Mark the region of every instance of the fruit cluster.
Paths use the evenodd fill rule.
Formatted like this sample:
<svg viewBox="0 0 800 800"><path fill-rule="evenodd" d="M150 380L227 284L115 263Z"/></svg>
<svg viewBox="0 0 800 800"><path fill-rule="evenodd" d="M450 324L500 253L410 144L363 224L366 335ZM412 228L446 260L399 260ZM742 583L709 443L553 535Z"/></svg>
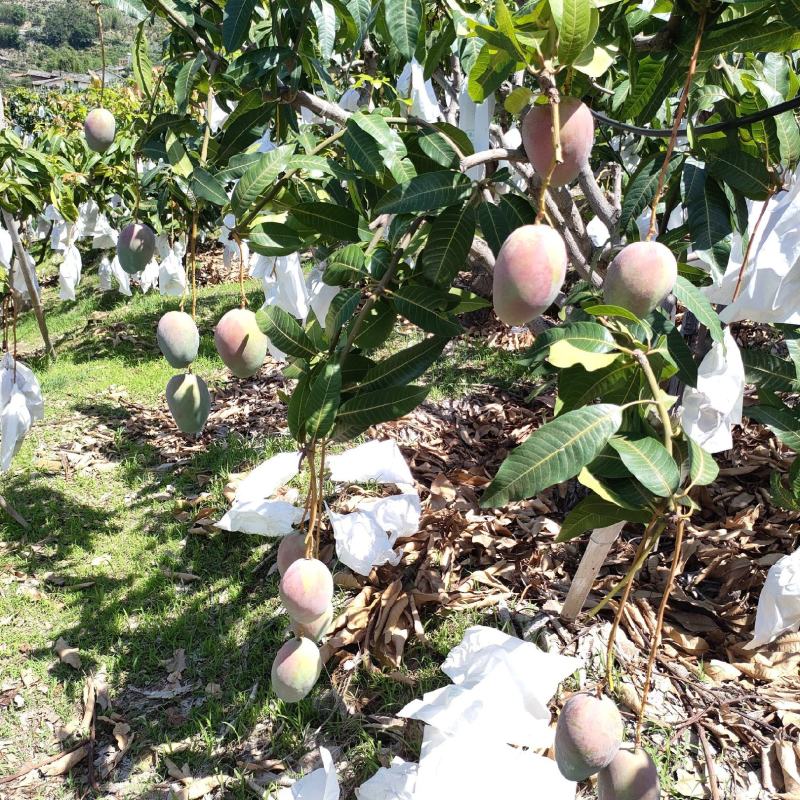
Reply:
<svg viewBox="0 0 800 800"><path fill-rule="evenodd" d="M277 558L279 571L281 575L280 597L292 621L291 627L294 637L279 649L273 662L271 673L272 687L278 698L285 702L298 702L310 692L321 674L322 661L317 643L328 631L333 619L333 579L329 569L318 559L306 557L304 536L300 533L294 533L283 538L280 543Z"/></svg>
<svg viewBox="0 0 800 800"><path fill-rule="evenodd" d="M624 725L619 710L610 698L581 693L570 697L565 704L558 719L555 737L555 758L562 775L571 781L582 781L597 774L598 800L659 800L660 790L657 769L649 755L641 748L622 748Z"/></svg>

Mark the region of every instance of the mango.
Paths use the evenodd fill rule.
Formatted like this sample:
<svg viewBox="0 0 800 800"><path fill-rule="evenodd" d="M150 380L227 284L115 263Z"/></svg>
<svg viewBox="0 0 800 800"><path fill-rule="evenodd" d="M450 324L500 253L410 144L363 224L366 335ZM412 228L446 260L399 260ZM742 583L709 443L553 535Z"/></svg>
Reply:
<svg viewBox="0 0 800 800"><path fill-rule="evenodd" d="M152 229L147 224L131 223L123 229L119 236L117 246L117 254L120 264L125 272L132 274L142 271L153 259L156 247L156 237Z"/></svg>
<svg viewBox="0 0 800 800"><path fill-rule="evenodd" d="M634 750L620 749L610 764L599 772L597 787L599 800L660 800L660 788L657 768L648 754L642 749Z"/></svg>
<svg viewBox="0 0 800 800"><path fill-rule="evenodd" d="M217 350L222 360L231 372L239 378L247 378L257 373L266 358L267 348L267 338L258 327L255 314L247 309L232 309L221 318L215 329L215 342Z"/></svg>
<svg viewBox="0 0 800 800"><path fill-rule="evenodd" d="M551 177L551 186L563 186L573 181L578 175L583 164L587 162L594 142L594 122L589 108L578 99L571 97L563 97L559 103L560 135L563 163L556 166ZM535 171L542 177L547 175L556 156L552 140L552 111L549 103L534 106L523 119L521 132L524 149Z"/></svg>
<svg viewBox="0 0 800 800"><path fill-rule="evenodd" d="M566 247L560 234L550 227L543 225L525 225L513 231L504 242L497 257L493 277L493 302L496 315L501 321L512 326L525 324L542 314L555 300L565 279L567 264Z"/></svg>
<svg viewBox="0 0 800 800"><path fill-rule="evenodd" d="M108 150L114 141L116 130L115 118L111 112L103 108L97 108L89 112L84 123L84 134L88 146L93 152L102 153Z"/></svg>
<svg viewBox="0 0 800 800"><path fill-rule="evenodd" d="M604 283L604 299L607 304L614 305L627 309L640 318L645 317L662 302L674 287L677 277L677 262L671 251L662 243L651 241L641 241L629 244L619 252L608 267Z"/></svg>
<svg viewBox="0 0 800 800"><path fill-rule="evenodd" d="M272 688L278 698L287 703L298 702L307 696L319 678L322 667L320 652L314 642L306 638L294 638L282 646L277 653L273 662L271 672Z"/></svg>
<svg viewBox="0 0 800 800"><path fill-rule="evenodd" d="M334 615L333 605L330 603L325 612L310 622L304 623L293 621L290 627L292 631L296 636L306 638L316 642L320 641L330 630Z"/></svg>
<svg viewBox="0 0 800 800"><path fill-rule="evenodd" d="M277 565L280 575L283 576L290 565L299 559L305 558L305 535L299 532L295 532L282 537L278 547L277 556Z"/></svg>
<svg viewBox="0 0 800 800"><path fill-rule="evenodd" d="M182 311L172 310L163 315L159 321L156 334L159 347L167 362L174 368L185 368L197 358L200 338L197 326L190 315Z"/></svg>
<svg viewBox="0 0 800 800"><path fill-rule="evenodd" d="M555 759L563 776L572 781L583 781L610 763L617 753L621 744L624 731L622 718L614 702L606 697L599 698L593 695L583 693L574 695L567 700L558 719L555 737Z"/></svg>
<svg viewBox="0 0 800 800"><path fill-rule="evenodd" d="M185 434L197 434L202 431L206 422L210 411L211 399L205 380L194 374L180 374L172 377L166 386L166 393L168 406L177 426Z"/></svg>
<svg viewBox="0 0 800 800"><path fill-rule="evenodd" d="M328 609L333 597L333 580L329 569L320 560L303 558L297 560L288 567L282 578L279 589L281 599L293 621L307 624L314 622Z"/></svg>

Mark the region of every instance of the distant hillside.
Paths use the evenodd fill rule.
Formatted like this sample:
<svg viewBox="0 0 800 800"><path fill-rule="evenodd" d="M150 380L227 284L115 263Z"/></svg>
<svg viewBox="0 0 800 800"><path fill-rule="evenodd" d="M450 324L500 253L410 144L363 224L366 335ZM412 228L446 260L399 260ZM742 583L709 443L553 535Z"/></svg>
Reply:
<svg viewBox="0 0 800 800"><path fill-rule="evenodd" d="M8 85L14 82L9 76L12 72L32 70L56 70L81 73L100 68L101 62L98 31L95 12L86 0L0 0L0 85ZM102 9L108 65L126 64L137 21L116 10Z"/></svg>

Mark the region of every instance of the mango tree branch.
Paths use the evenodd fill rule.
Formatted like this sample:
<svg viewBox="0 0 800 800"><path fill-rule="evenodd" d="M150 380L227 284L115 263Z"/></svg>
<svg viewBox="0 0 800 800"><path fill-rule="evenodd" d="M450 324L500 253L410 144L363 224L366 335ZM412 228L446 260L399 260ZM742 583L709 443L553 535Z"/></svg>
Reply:
<svg viewBox="0 0 800 800"><path fill-rule="evenodd" d="M699 20L693 49L685 82L673 124L670 138L658 179L657 187L651 207L650 222L646 240L650 241L655 237L657 230L657 208L662 195L669 165L686 108L693 78L696 71L699 52L707 14L703 10Z"/></svg>
<svg viewBox="0 0 800 800"><path fill-rule="evenodd" d="M182 19L159 0L150 0L152 4L162 12L171 22L174 25L185 33L197 48L203 52L209 60L209 64L216 63L227 67L227 61L218 53L190 26L186 25Z"/></svg>
<svg viewBox="0 0 800 800"><path fill-rule="evenodd" d="M619 218L619 212L606 198L594 175L591 167L587 162L582 167L579 174L579 184L589 205L596 215L611 232L616 225Z"/></svg>

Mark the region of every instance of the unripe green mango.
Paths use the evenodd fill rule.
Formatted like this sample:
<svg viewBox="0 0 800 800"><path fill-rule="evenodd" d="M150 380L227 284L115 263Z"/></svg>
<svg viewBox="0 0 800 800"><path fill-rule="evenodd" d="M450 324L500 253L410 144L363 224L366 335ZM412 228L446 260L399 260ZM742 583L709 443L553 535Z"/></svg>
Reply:
<svg viewBox="0 0 800 800"><path fill-rule="evenodd" d="M597 785L598 793L598 800L660 800L660 788L657 768L648 754L642 749L634 750L620 749L609 765L599 772Z"/></svg>
<svg viewBox="0 0 800 800"><path fill-rule="evenodd" d="M640 318L645 317L662 302L674 287L677 277L677 262L671 251L663 244L653 241L642 241L629 244L619 252L608 267L604 283L604 299L606 303L627 309Z"/></svg>
<svg viewBox="0 0 800 800"><path fill-rule="evenodd" d="M281 600L294 621L307 624L316 621L328 608L333 598L333 580L329 569L320 560L303 558L295 561L288 567L282 578L279 589Z"/></svg>
<svg viewBox="0 0 800 800"><path fill-rule="evenodd" d="M114 141L116 130L115 118L111 112L103 108L97 108L89 112L84 123L84 134L88 146L93 152L102 153L108 150Z"/></svg>
<svg viewBox="0 0 800 800"><path fill-rule="evenodd" d="M160 350L169 364L175 368L185 368L196 359L199 347L199 332L196 324L190 315L182 311L172 310L163 315L159 321L157 328L157 339Z"/></svg>
<svg viewBox="0 0 800 800"><path fill-rule="evenodd" d="M294 638L280 648L273 662L271 672L271 681L273 690L280 700L290 703L298 702L307 696L319 678L322 667L322 663L319 648L308 638Z"/></svg>
<svg viewBox="0 0 800 800"><path fill-rule="evenodd" d="M205 381L197 375L191 374L180 374L172 377L167 385L166 392L168 406L177 426L183 433L190 434L200 433L204 427L210 412L211 398Z"/></svg>
<svg viewBox="0 0 800 800"><path fill-rule="evenodd" d="M257 373L266 358L267 348L267 338L260 330L254 313L246 309L232 309L221 318L215 329L215 342L217 350L222 360L231 372L238 377L247 378Z"/></svg>
<svg viewBox="0 0 800 800"><path fill-rule="evenodd" d="M123 270L129 274L134 274L143 270L152 260L155 254L156 244L155 232L147 225L139 223L131 223L122 230L119 236L117 246L117 255Z"/></svg>

